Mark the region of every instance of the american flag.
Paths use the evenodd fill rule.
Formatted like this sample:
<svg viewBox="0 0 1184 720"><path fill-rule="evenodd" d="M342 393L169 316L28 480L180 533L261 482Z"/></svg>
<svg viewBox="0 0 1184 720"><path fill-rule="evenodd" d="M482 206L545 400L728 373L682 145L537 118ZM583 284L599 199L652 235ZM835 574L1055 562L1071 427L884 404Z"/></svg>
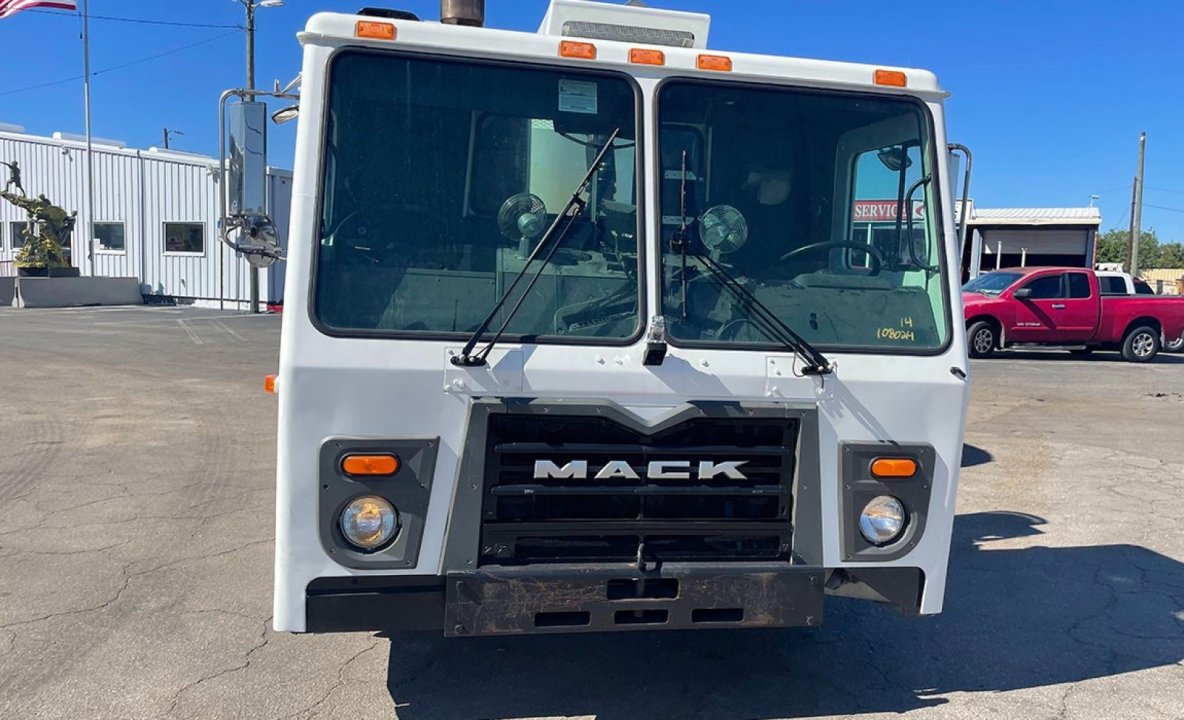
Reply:
<svg viewBox="0 0 1184 720"><path fill-rule="evenodd" d="M73 11L77 9L77 3L73 0L0 0L0 20L20 11L39 7L44 8L53 8Z"/></svg>

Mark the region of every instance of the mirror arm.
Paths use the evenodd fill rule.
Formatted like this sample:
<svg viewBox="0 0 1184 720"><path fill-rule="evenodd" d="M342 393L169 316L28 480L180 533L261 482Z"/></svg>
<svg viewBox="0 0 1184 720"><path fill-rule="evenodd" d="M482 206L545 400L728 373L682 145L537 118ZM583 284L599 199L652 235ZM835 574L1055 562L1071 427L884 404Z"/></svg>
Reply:
<svg viewBox="0 0 1184 720"><path fill-rule="evenodd" d="M969 193L972 165L972 153L968 147L959 143L951 143L947 145L949 152L961 152L967 161L963 177L961 204L961 211L959 227L959 259L965 251L969 219Z"/></svg>

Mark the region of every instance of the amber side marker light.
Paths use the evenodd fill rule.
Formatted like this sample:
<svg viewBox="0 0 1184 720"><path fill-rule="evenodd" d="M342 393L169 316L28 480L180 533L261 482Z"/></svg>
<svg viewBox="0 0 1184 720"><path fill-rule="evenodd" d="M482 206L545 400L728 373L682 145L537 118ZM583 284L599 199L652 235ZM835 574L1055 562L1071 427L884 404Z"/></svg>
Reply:
<svg viewBox="0 0 1184 720"><path fill-rule="evenodd" d="M878 85L897 87L907 87L907 77L905 73L898 71L877 69L874 74L874 83Z"/></svg>
<svg viewBox="0 0 1184 720"><path fill-rule="evenodd" d="M871 465L871 474L877 478L906 478L913 477L916 473L918 468L915 460L906 458L876 458Z"/></svg>
<svg viewBox="0 0 1184 720"><path fill-rule="evenodd" d="M699 55L697 67L701 70L715 71L722 72L731 72L733 69L733 62L731 58L725 56L705 55Z"/></svg>
<svg viewBox="0 0 1184 720"><path fill-rule="evenodd" d="M597 59L597 51L596 46L590 43L570 41L562 41L559 47L559 56L567 58L593 60Z"/></svg>
<svg viewBox="0 0 1184 720"><path fill-rule="evenodd" d="M364 38L386 40L395 40L397 35L396 27L393 24L369 21L357 21L355 29L355 35L360 38Z"/></svg>
<svg viewBox="0 0 1184 720"><path fill-rule="evenodd" d="M651 49L634 48L630 52L630 63L639 64L661 66L665 64L665 56L663 51Z"/></svg>
<svg viewBox="0 0 1184 720"><path fill-rule="evenodd" d="M269 394L276 394L277 390L277 375L272 374L265 376L264 385L265 392Z"/></svg>
<svg viewBox="0 0 1184 720"><path fill-rule="evenodd" d="M342 461L342 470L349 476L387 476L395 474L399 467L399 462L396 456L388 454L356 454L345 457Z"/></svg>

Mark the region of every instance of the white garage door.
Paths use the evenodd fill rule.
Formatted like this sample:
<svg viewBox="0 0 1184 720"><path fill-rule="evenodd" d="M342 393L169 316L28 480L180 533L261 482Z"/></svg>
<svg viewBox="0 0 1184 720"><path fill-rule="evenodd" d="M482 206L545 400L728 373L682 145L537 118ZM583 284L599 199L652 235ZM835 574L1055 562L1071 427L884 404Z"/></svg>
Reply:
<svg viewBox="0 0 1184 720"><path fill-rule="evenodd" d="M991 229L982 231L983 239L983 254L992 255L999 253L1002 244L1002 252L1006 254L1017 254L1025 251L1029 254L1085 255L1087 251L1088 230L1042 230L1038 229L1006 230Z"/></svg>

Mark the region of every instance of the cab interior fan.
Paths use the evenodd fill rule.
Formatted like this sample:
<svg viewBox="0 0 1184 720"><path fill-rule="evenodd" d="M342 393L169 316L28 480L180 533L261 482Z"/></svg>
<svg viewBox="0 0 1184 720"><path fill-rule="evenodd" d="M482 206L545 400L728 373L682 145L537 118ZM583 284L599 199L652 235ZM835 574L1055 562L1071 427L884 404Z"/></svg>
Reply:
<svg viewBox="0 0 1184 720"><path fill-rule="evenodd" d="M503 204L498 213L497 224L502 235L509 239L518 241L518 256L525 260L530 254L533 242L546 230L546 207L542 199L532 193L521 193L510 197Z"/></svg>
<svg viewBox="0 0 1184 720"><path fill-rule="evenodd" d="M734 252L744 245L748 236L748 228L746 220L739 210L729 205L716 205L705 212L700 219L700 240L709 251L713 260L718 260L722 254Z"/></svg>

